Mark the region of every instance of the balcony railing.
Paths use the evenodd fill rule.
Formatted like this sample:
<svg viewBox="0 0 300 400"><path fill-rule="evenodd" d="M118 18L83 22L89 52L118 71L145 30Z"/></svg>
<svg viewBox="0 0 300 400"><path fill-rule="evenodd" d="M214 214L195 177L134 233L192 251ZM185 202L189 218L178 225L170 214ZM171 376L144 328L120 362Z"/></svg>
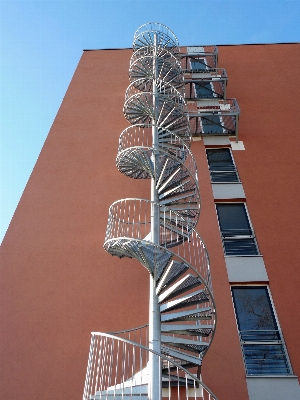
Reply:
<svg viewBox="0 0 300 400"><path fill-rule="evenodd" d="M222 99L226 98L227 75L225 69L217 68L219 69L213 69L208 71L204 70L199 71L199 73L195 73L194 71L188 71L184 74L185 76L184 80L185 86L185 101L192 101L206 99Z"/></svg>
<svg viewBox="0 0 300 400"><path fill-rule="evenodd" d="M240 111L236 99L229 99L225 100L219 100L197 101L196 106L193 104L188 104L189 112L190 128L192 136L220 135L235 136L237 142L238 140L238 122Z"/></svg>
<svg viewBox="0 0 300 400"><path fill-rule="evenodd" d="M213 69L217 68L218 58L218 50L216 46L191 46L189 47L181 47L182 68L184 72L189 71L193 69L195 73L204 69L208 70L209 69Z"/></svg>

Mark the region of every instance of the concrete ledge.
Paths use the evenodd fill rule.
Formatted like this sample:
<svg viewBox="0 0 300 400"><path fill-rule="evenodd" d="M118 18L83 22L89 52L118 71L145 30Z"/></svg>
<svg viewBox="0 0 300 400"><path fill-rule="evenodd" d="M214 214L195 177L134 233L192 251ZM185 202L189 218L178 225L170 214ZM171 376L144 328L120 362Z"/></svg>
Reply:
<svg viewBox="0 0 300 400"><path fill-rule="evenodd" d="M243 142L244 141L238 141L237 143L233 141L229 142L231 143L231 146L232 150L245 150L245 148Z"/></svg>
<svg viewBox="0 0 300 400"><path fill-rule="evenodd" d="M269 281L265 266L262 256L225 256L225 260L229 282L247 282L260 281L264 282Z"/></svg>
<svg viewBox="0 0 300 400"><path fill-rule="evenodd" d="M219 199L217 200L224 199L243 199L245 198L245 194L243 189L243 185L240 183L213 183L212 186L213 193L214 199Z"/></svg>
<svg viewBox="0 0 300 400"><path fill-rule="evenodd" d="M203 136L204 145L206 146L215 145L230 145L230 141L228 137L226 136Z"/></svg>
<svg viewBox="0 0 300 400"><path fill-rule="evenodd" d="M299 384L297 376L276 376L272 377L247 377L246 380L248 389L249 399L250 400L300 400L300 393Z"/></svg>

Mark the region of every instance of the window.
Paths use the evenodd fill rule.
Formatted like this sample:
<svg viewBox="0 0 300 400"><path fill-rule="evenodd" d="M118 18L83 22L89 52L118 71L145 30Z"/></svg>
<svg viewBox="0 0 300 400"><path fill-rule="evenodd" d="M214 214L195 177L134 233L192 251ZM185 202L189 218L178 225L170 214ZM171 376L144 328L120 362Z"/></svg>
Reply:
<svg viewBox="0 0 300 400"><path fill-rule="evenodd" d="M207 149L206 151L209 167L212 182L239 182L239 178L232 158L230 148L221 148L219 149Z"/></svg>
<svg viewBox="0 0 300 400"><path fill-rule="evenodd" d="M250 224L247 213L246 208L244 203L220 203L216 205L220 228L223 240L225 255L259 255L254 233Z"/></svg>
<svg viewBox="0 0 300 400"><path fill-rule="evenodd" d="M214 98L214 92L213 87L211 83L207 81L202 81L194 84L195 86L196 98Z"/></svg>
<svg viewBox="0 0 300 400"><path fill-rule="evenodd" d="M191 59L191 67L194 72L197 71L202 71L207 69L207 66L205 58L200 58L198 59Z"/></svg>
<svg viewBox="0 0 300 400"><path fill-rule="evenodd" d="M291 370L282 337L276 321L267 286L232 286L232 293L236 315L239 332L247 375L286 375L291 373Z"/></svg>
<svg viewBox="0 0 300 400"><path fill-rule="evenodd" d="M223 127L220 116L218 115L213 114L208 116L205 116L201 117L202 129L203 133L212 134L223 134Z"/></svg>

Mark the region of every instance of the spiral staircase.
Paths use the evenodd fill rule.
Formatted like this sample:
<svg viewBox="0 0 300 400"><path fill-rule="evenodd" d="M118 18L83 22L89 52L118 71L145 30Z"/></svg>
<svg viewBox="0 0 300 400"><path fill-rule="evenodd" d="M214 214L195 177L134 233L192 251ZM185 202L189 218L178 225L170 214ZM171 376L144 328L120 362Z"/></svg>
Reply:
<svg viewBox="0 0 300 400"><path fill-rule="evenodd" d="M116 164L121 173L133 179L149 179L151 183L151 200L131 198L117 201L110 206L104 249L112 255L137 259L148 271L150 279L149 325L125 331L108 334L93 332L83 399L87 400L106 399L151 399L172 398L217 399L201 380L201 368L202 360L212 341L216 325L216 317L207 250L195 227L198 221L200 209L200 199L196 164L190 148L191 142L187 109L184 98L184 81L177 38L167 27L158 23L149 23L140 27L135 33L129 71L130 84L125 94L124 115L131 125L121 133Z"/></svg>

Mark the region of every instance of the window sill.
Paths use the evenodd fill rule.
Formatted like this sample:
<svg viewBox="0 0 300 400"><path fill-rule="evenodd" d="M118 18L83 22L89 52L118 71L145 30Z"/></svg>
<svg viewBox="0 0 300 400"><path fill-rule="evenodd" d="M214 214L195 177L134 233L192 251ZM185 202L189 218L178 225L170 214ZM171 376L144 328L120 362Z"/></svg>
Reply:
<svg viewBox="0 0 300 400"><path fill-rule="evenodd" d="M262 255L255 255L249 256L243 255L241 256L225 256L225 260L229 282L233 283L236 282L254 282L256 281L267 282L269 281Z"/></svg>
<svg viewBox="0 0 300 400"><path fill-rule="evenodd" d="M245 199L246 197L244 192L242 183L240 182L228 182L218 183L212 182L212 184L213 196L215 200L220 200Z"/></svg>
<svg viewBox="0 0 300 400"><path fill-rule="evenodd" d="M300 391L299 386L298 377L294 375L270 375L266 376L246 376L247 388L248 388L249 400L262 400L262 392L263 394L263 399L266 400L300 399Z"/></svg>

